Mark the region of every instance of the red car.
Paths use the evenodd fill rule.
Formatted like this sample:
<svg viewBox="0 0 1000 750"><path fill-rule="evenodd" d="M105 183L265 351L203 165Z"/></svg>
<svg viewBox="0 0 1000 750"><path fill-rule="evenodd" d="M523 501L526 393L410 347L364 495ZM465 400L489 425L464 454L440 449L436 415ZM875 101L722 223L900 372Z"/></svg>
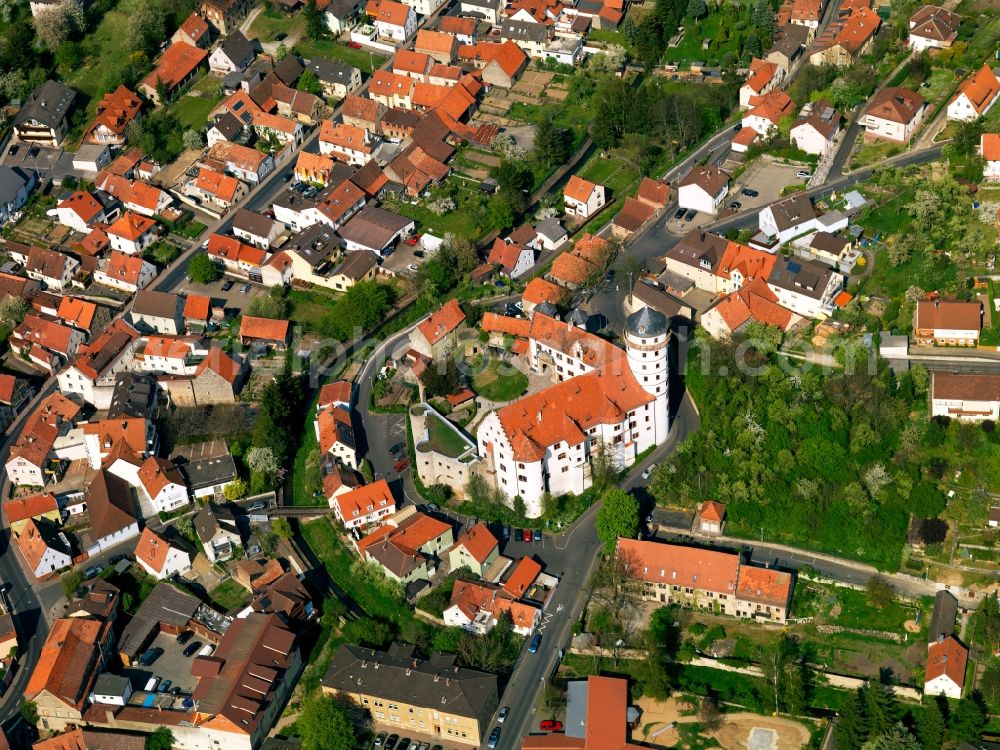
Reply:
<svg viewBox="0 0 1000 750"><path fill-rule="evenodd" d="M531 529L524 529L522 538L524 542L531 542L533 537L533 533Z"/></svg>
<svg viewBox="0 0 1000 750"><path fill-rule="evenodd" d="M544 731L554 731L552 732L562 731L563 725L561 721L550 719L540 721L540 729Z"/></svg>
<svg viewBox="0 0 1000 750"><path fill-rule="evenodd" d="M406 469L409 465L409 458L405 458L398 461L394 466L394 470L397 472L401 472Z"/></svg>
<svg viewBox="0 0 1000 750"><path fill-rule="evenodd" d="M360 43L353 41L349 41L348 43L347 41L347 46L353 49L361 49L362 45Z"/></svg>
<svg viewBox="0 0 1000 750"><path fill-rule="evenodd" d="M408 238L406 241L409 246L416 246L418 243L422 235L421 234L417 234Z"/></svg>

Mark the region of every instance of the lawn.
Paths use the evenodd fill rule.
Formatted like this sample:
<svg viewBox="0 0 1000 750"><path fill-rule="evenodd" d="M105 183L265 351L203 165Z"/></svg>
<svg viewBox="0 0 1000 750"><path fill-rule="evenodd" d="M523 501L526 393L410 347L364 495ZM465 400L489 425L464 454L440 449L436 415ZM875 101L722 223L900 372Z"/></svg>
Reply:
<svg viewBox="0 0 1000 750"><path fill-rule="evenodd" d="M114 9L104 14L95 30L84 38L83 49L93 52L86 56L84 63L75 70L62 72L63 82L83 93L90 101L89 112L94 111L101 95L106 91L108 77L114 72L125 67L129 54L128 46L122 42L126 39L130 13L140 3L136 0L127 0Z"/></svg>
<svg viewBox="0 0 1000 750"><path fill-rule="evenodd" d="M512 400L525 392L528 386L528 379L524 374L500 360L492 360L485 369L475 375L473 381L473 388L481 396L495 402L504 402Z"/></svg>
<svg viewBox="0 0 1000 750"><path fill-rule="evenodd" d="M337 297L333 294L321 291L311 291L295 289L291 291L289 295L292 305L291 319L298 323L308 330L314 330L321 319L328 314Z"/></svg>
<svg viewBox="0 0 1000 750"><path fill-rule="evenodd" d="M381 66L385 61L385 57L377 54L351 48L343 43L327 40L314 40L302 38L295 45L294 50L307 59L314 57L319 57L342 61L357 68L366 73L370 73Z"/></svg>
<svg viewBox="0 0 1000 750"><path fill-rule="evenodd" d="M278 34L283 33L287 36L295 36L302 33L305 28L305 17L303 13L288 14L266 7L254 20L250 27L248 37L252 39L256 38L263 42L274 42Z"/></svg>
<svg viewBox="0 0 1000 750"><path fill-rule="evenodd" d="M592 182L603 185L615 194L631 186L640 175L636 165L619 156L613 154L605 159L596 150L593 155L584 163L578 171L579 176Z"/></svg>
<svg viewBox="0 0 1000 750"><path fill-rule="evenodd" d="M317 558L322 561L333 582L341 590L372 617L400 624L412 619L412 614L405 602L352 575L351 570L355 558L339 538L329 520L325 518L300 524L301 534Z"/></svg>
<svg viewBox="0 0 1000 750"><path fill-rule="evenodd" d="M249 597L248 592L239 584L233 578L225 581L209 593L209 598L216 607L224 612L229 612L243 606L247 601Z"/></svg>
<svg viewBox="0 0 1000 750"><path fill-rule="evenodd" d="M456 209L444 215L437 215L420 203L414 204L389 197L386 201L386 207L417 222L419 231L428 232L439 237L449 233L477 241L485 232L479 225L484 218L484 212L480 203L475 202L471 190L459 190ZM448 180L459 180L460 178L452 176Z"/></svg>
<svg viewBox="0 0 1000 750"><path fill-rule="evenodd" d="M856 169L883 161L887 158L901 154L906 148L905 144L879 140L869 142L862 138L851 155L850 166L851 170Z"/></svg>
<svg viewBox="0 0 1000 750"><path fill-rule="evenodd" d="M692 61L700 61L712 65L718 65L727 52L739 53L739 39L741 35L734 33L735 27L739 21L749 22L749 4L745 10L738 11L732 6L726 6L721 10L711 13L699 21L686 19L682 22L685 29L684 35L677 47L671 47L665 50L662 62L675 63L687 68ZM724 41L717 41L724 23L726 31ZM712 40L707 50L702 48L702 44L705 39Z"/></svg>
<svg viewBox="0 0 1000 750"><path fill-rule="evenodd" d="M429 415L427 425L430 445L435 451L455 459L469 449L469 443L445 424L443 419L433 415Z"/></svg>
<svg viewBox="0 0 1000 750"><path fill-rule="evenodd" d="M184 130L190 129L200 131L206 127L209 113L216 105L220 99L199 96L188 94L177 100L170 108Z"/></svg>

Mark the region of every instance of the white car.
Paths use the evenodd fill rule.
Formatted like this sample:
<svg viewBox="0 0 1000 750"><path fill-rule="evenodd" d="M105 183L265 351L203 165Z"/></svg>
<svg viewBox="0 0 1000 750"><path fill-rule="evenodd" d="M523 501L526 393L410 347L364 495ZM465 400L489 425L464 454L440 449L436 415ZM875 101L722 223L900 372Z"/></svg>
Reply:
<svg viewBox="0 0 1000 750"><path fill-rule="evenodd" d="M641 476L643 480L648 480L651 476L657 465L654 463L649 466L642 472Z"/></svg>
<svg viewBox="0 0 1000 750"><path fill-rule="evenodd" d="M497 719L498 723L503 723L509 713L509 707L505 706L500 709Z"/></svg>
<svg viewBox="0 0 1000 750"><path fill-rule="evenodd" d="M407 267L409 271L413 272L417 272L419 270L419 266L416 264L409 264Z"/></svg>
<svg viewBox="0 0 1000 750"><path fill-rule="evenodd" d="M811 177L811 173L806 170L801 170L796 173L797 177L801 179L807 179Z"/></svg>

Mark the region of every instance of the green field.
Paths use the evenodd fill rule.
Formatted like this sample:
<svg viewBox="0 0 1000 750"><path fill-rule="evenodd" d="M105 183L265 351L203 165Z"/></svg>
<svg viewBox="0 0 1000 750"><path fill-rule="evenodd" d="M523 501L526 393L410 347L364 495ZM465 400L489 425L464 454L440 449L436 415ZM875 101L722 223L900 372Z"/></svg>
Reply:
<svg viewBox="0 0 1000 750"><path fill-rule="evenodd" d="M313 40L304 38L295 43L294 50L307 59L314 57L319 57L342 61L357 68L366 73L370 73L381 66L385 61L385 57L380 55L362 50L352 49L343 43L326 40Z"/></svg>
<svg viewBox="0 0 1000 750"><path fill-rule="evenodd" d="M224 612L228 612L244 605L247 601L249 597L248 592L239 584L233 578L225 581L209 593L209 597L213 603Z"/></svg>
<svg viewBox="0 0 1000 750"><path fill-rule="evenodd" d="M430 446L437 452L455 459L469 448L469 444L445 424L443 419L432 414L427 417L427 426Z"/></svg>
<svg viewBox="0 0 1000 750"><path fill-rule="evenodd" d="M247 35L251 39L256 38L263 42L271 42L276 41L276 36L280 33L284 33L288 36L294 36L301 33L305 28L305 17L303 13L287 14L267 6L253 21Z"/></svg>
<svg viewBox="0 0 1000 750"><path fill-rule="evenodd" d="M482 201L477 193L471 188L458 190L455 209L443 215L437 215L419 203L415 205L391 197L386 199L386 207L400 214L416 220L419 232L428 232L439 237L449 233L477 241L485 232L479 227L485 216ZM464 186L462 178L452 175L447 180Z"/></svg>
<svg viewBox="0 0 1000 750"><path fill-rule="evenodd" d="M183 129L190 129L200 131L206 127L209 114L216 105L220 99L198 96L189 94L180 98L171 106L171 110L177 118Z"/></svg>
<svg viewBox="0 0 1000 750"><path fill-rule="evenodd" d="M100 98L107 89L105 83L110 74L124 67L129 56L129 51L123 41L127 36L129 16L133 7L137 4L136 0L128 0L105 14L95 30L86 37L83 47L86 52L85 62L74 71L60 71L64 83L84 93L90 101L89 111L93 112Z"/></svg>
<svg viewBox="0 0 1000 750"><path fill-rule="evenodd" d="M481 396L495 402L504 402L512 400L524 393L528 386L528 378L512 366L499 360L493 360L480 372L476 374L473 380L473 389Z"/></svg>
<svg viewBox="0 0 1000 750"><path fill-rule="evenodd" d="M728 52L739 54L739 36L733 32L742 15L745 23L748 19L749 13L745 11L739 12L735 11L733 6L725 6L724 10L711 12L699 21L685 19L683 23L685 30L684 35L677 47L667 48L661 60L667 63L675 63L687 68L692 61L699 61L711 65L717 65ZM717 41L720 37L720 29L726 28L725 41ZM708 49L702 49L703 40L711 40Z"/></svg>

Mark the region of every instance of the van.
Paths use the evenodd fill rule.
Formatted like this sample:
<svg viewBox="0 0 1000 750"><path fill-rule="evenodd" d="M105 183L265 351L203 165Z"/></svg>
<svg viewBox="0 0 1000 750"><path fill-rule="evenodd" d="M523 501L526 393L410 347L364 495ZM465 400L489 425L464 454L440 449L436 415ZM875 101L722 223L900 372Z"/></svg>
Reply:
<svg viewBox="0 0 1000 750"><path fill-rule="evenodd" d="M159 683L159 678L153 675L147 682L144 688L145 691L150 692L155 692L156 688Z"/></svg>
<svg viewBox="0 0 1000 750"><path fill-rule="evenodd" d="M197 656L208 656L212 654L214 650L214 646L211 644L207 644L198 652Z"/></svg>

